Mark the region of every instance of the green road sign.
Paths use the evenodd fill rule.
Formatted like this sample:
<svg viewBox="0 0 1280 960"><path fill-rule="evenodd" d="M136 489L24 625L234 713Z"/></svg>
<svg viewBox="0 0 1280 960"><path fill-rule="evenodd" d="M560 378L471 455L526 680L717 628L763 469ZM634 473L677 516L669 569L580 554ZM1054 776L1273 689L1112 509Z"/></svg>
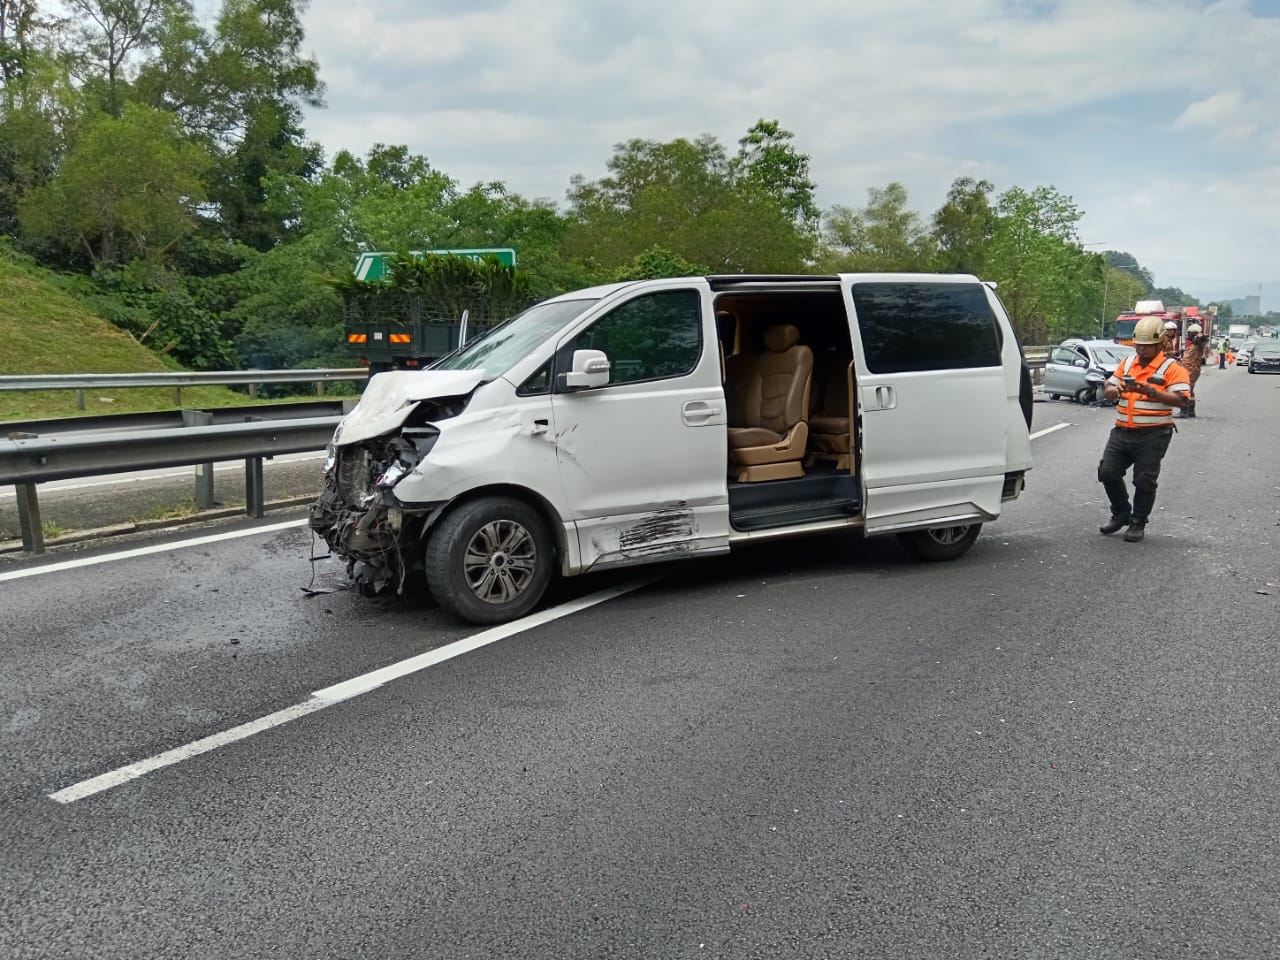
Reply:
<svg viewBox="0 0 1280 960"><path fill-rule="evenodd" d="M456 249L435 249L423 251L409 251L413 256L434 255L456 256L479 260L495 256L501 264L512 267L516 266L516 252L514 248L458 248ZM395 255L394 252L381 251L361 253L355 268L356 279L366 281L376 281L381 279L387 274L387 259Z"/></svg>

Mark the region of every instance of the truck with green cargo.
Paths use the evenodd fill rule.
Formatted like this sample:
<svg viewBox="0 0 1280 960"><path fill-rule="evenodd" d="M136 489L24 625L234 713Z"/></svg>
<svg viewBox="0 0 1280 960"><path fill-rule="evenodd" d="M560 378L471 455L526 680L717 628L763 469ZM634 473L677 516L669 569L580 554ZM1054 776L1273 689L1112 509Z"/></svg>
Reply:
<svg viewBox="0 0 1280 960"><path fill-rule="evenodd" d="M487 248L361 253L352 275L332 281L342 299L344 352L358 365L369 366L371 375L391 369L422 369L533 303L527 276L517 269L514 248Z"/></svg>

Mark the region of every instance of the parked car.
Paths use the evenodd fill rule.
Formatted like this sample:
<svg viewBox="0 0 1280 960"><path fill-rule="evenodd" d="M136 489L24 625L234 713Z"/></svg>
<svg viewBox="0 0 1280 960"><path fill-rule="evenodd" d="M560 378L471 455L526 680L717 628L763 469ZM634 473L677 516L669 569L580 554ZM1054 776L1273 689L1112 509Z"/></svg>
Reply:
<svg viewBox="0 0 1280 960"><path fill-rule="evenodd" d="M1280 372L1280 341L1273 342L1258 342L1251 354L1247 370L1251 374L1261 372Z"/></svg>
<svg viewBox="0 0 1280 960"><path fill-rule="evenodd" d="M1248 366L1250 357L1253 350L1258 344L1258 340L1248 340L1243 343L1235 352L1237 366L1242 365Z"/></svg>
<svg viewBox="0 0 1280 960"><path fill-rule="evenodd" d="M1082 403L1086 403L1101 399L1101 385L1125 357L1136 354L1133 347L1108 340L1092 340L1072 338L1051 349L1045 368L1044 392L1052 399L1070 398Z"/></svg>
<svg viewBox="0 0 1280 960"><path fill-rule="evenodd" d="M619 283L568 293L536 305L421 372L391 371L372 376L358 404L336 428L325 466L325 490L311 508L311 526L325 539L363 592L426 590L451 614L474 623L498 623L524 615L538 603L553 577L649 562L727 553L752 541L820 533L896 534L910 552L926 560L957 559L1021 491L1030 462L1031 384L1014 329L993 287L970 275L853 274L834 276L710 276Z"/></svg>

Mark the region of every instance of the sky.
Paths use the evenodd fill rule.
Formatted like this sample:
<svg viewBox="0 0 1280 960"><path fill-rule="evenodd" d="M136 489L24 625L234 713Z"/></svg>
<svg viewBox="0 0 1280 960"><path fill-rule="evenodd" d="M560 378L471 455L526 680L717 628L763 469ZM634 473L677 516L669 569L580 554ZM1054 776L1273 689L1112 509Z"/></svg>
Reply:
<svg viewBox="0 0 1280 960"><path fill-rule="evenodd" d="M1205 301L1263 293L1263 309L1280 309L1280 0L644 0L382 0L374 6L339 0L311 0L304 14L305 51L319 61L328 107L307 112L305 127L330 155L344 148L363 155L373 143L404 144L463 185L497 179L517 194L562 203L572 175L602 178L615 145L634 137L664 141L710 134L730 149L759 118L775 119L795 134L794 147L810 156L819 206L863 207L869 190L899 180L926 222L958 175L989 179L997 188L1051 186L1072 197L1084 212L1079 239L1090 249L1128 250L1163 286L1177 286Z"/></svg>

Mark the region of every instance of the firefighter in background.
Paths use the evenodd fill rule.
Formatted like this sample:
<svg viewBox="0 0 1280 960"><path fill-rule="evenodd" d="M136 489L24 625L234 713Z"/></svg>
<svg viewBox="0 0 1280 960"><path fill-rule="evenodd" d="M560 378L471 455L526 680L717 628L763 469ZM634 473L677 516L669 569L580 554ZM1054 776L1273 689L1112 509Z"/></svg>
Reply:
<svg viewBox="0 0 1280 960"><path fill-rule="evenodd" d="M1162 351L1166 356L1177 357L1176 343L1178 336L1178 324L1171 320L1165 322L1163 329L1163 336Z"/></svg>
<svg viewBox="0 0 1280 960"><path fill-rule="evenodd" d="M1200 324L1192 323L1187 328L1187 342L1179 361L1188 372L1191 395L1189 404L1176 415L1180 418L1196 418L1196 402L1195 391L1209 347L1209 337L1203 334Z"/></svg>
<svg viewBox="0 0 1280 960"><path fill-rule="evenodd" d="M1107 382L1105 392L1107 399L1118 399L1117 420L1110 434L1098 468L1098 479L1103 485L1110 503L1111 518L1099 528L1102 534L1112 534L1127 526L1124 539L1130 542L1142 541L1155 500L1161 463L1174 433L1173 407L1185 407L1191 395L1188 373L1174 358L1164 356L1162 349L1164 340L1160 319L1148 316L1136 324L1133 337L1136 354L1123 359ZM1134 493L1131 502L1125 474L1132 465Z"/></svg>

